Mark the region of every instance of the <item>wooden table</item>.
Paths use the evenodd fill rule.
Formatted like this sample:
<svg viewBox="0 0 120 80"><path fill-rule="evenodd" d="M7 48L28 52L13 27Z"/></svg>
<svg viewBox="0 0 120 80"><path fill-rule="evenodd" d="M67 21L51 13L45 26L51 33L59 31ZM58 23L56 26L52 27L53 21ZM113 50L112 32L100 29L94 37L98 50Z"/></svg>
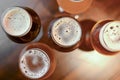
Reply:
<svg viewBox="0 0 120 80"><path fill-rule="evenodd" d="M55 71L52 76L51 76L46 80L120 80L120 54L110 55L104 55L97 52L96 51L86 52L79 49L77 49L73 51L68 53L64 53L56 51L55 50L55 54L57 61L57 66ZM1 27L0 28L0 80L26 80L23 75L21 75L19 70L18 67L18 60L20 52L24 46L29 44L30 43L23 44L19 44L12 41L7 37ZM58 13L58 7L56 1L57 0L1 0L0 5L0 16L4 10L9 7L14 6L26 6L31 8L35 10L41 19L43 28L46 29L46 23ZM120 20L120 0L93 0L95 1L91 4L93 5L85 12L78 15L80 15L79 21L88 20L88 19L91 20L98 21L102 19L111 19ZM44 39L44 36L43 39L41 41Z"/></svg>

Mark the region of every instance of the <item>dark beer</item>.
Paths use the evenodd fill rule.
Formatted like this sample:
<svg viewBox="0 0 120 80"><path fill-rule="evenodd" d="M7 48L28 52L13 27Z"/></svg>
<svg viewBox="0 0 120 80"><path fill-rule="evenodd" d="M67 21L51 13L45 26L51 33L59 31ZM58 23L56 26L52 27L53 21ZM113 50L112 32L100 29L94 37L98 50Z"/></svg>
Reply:
<svg viewBox="0 0 120 80"><path fill-rule="evenodd" d="M92 45L94 48L95 49L101 53L112 54L116 53L120 51L120 21L106 20L102 21L101 21L97 23L96 23L91 32L91 41Z"/></svg>
<svg viewBox="0 0 120 80"><path fill-rule="evenodd" d="M29 42L35 39L39 33L41 28L41 24L39 16L31 9L26 7L12 7L10 8L9 8L5 11L4 12L2 16L2 25L4 30L9 38L14 41L20 43L24 43Z"/></svg>
<svg viewBox="0 0 120 80"><path fill-rule="evenodd" d="M70 51L71 51L77 48L78 48L82 33L81 27L78 21L71 17L61 17L57 18L52 21L51 22L49 26L48 33L49 39L49 43L48 43L49 45L57 50L62 51L67 51L65 52Z"/></svg>
<svg viewBox="0 0 120 80"><path fill-rule="evenodd" d="M88 19L80 21L82 31L82 35L80 43L81 43L80 47L79 48L84 51L93 51L94 50L91 44L90 38L90 34L91 30L95 24L96 22L96 21Z"/></svg>
<svg viewBox="0 0 120 80"><path fill-rule="evenodd" d="M55 57L53 53L55 52L53 51L49 48L49 47L44 44L38 43L34 43L30 44L23 49L20 56L19 61L19 66L20 70L25 77L26 75L26 78L33 79L37 79L42 80L48 78L54 71L56 66Z"/></svg>

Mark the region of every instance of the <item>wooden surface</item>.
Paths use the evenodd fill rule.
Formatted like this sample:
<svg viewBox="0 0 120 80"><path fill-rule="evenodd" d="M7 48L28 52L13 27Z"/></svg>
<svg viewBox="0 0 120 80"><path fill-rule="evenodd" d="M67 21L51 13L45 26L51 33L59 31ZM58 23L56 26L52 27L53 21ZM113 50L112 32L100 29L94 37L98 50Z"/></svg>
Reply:
<svg viewBox="0 0 120 80"><path fill-rule="evenodd" d="M112 55L113 56L107 55L103 55L95 51L87 52L83 51L79 49L77 49L73 51L66 54L67 53L63 53L56 51L55 50L55 54L57 61L57 66L55 71L52 76L51 76L46 80L120 80L120 54ZM25 80L23 76L20 75L18 67L18 58L21 50L24 46L28 44L17 44L8 39L1 27L0 28L0 80ZM26 6L31 8L35 10L40 17L42 22L42 25L45 30L46 26L46 23L49 19L54 17L58 12L58 8L57 4L55 0L1 0L0 5L0 15L1 15L3 11L7 8L11 6ZM80 15L79 21L85 20L89 20L88 19L96 21L103 19L111 19L120 20L120 0L93 0L95 1L91 4L93 5L85 12L78 15Z"/></svg>

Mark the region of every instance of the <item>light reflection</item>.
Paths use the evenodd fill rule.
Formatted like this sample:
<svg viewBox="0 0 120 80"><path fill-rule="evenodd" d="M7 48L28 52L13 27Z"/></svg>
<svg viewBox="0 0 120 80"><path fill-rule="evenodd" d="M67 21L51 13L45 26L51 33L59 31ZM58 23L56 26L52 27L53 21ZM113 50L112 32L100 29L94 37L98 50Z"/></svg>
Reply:
<svg viewBox="0 0 120 80"><path fill-rule="evenodd" d="M115 60L113 60L116 56L115 55L111 56L104 55L97 52L97 51L91 51L93 52L89 52L89 54L85 53L81 56L84 58L85 62L86 61L90 64L94 64L100 67L106 67L104 66L108 65L113 61Z"/></svg>
<svg viewBox="0 0 120 80"><path fill-rule="evenodd" d="M120 70L119 68L120 64L119 58L120 60L120 54L112 55L113 56L107 55L103 55L103 54L96 52L98 51L84 52L86 51L75 50L71 56L71 59L74 59L74 63L72 60L72 63L68 65L70 66L66 68L70 68L71 66L76 65L76 67L74 67L74 70L72 67L72 71L68 74L67 75L63 80L85 80L89 79L94 80L107 80L117 72ZM92 78L94 79L91 79Z"/></svg>

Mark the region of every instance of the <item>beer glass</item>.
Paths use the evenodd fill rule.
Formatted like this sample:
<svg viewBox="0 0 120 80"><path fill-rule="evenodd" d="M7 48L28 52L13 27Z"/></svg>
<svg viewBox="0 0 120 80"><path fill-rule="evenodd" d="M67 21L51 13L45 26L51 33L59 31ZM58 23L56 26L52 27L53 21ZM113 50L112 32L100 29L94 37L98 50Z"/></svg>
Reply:
<svg viewBox="0 0 120 80"><path fill-rule="evenodd" d="M1 19L1 21L2 27L5 32L10 39L18 43L24 43L29 42L35 39L40 32L41 28L41 22L39 17L36 12L31 9L27 7L11 7L7 9L3 12Z"/></svg>
<svg viewBox="0 0 120 80"><path fill-rule="evenodd" d="M63 8L63 12L64 11L71 14L79 14L86 11L90 6L91 5L93 0L57 0L58 6L59 4L60 8L61 12Z"/></svg>
<svg viewBox="0 0 120 80"><path fill-rule="evenodd" d="M20 54L19 61L19 67L21 72L26 78L30 79L34 79L43 80L49 77L54 71L56 66L55 55L54 57L54 52L51 48L46 45L42 43L32 43L30 44L29 44L25 47L23 48Z"/></svg>
<svg viewBox="0 0 120 80"><path fill-rule="evenodd" d="M93 27L91 33L91 37L90 35L92 45L94 49L101 53L110 54L114 54L120 52L120 21L112 20L104 20L97 22Z"/></svg>
<svg viewBox="0 0 120 80"><path fill-rule="evenodd" d="M71 17L67 16L61 16L63 17L59 17L52 20L49 25L48 30L48 35L49 43L48 41L49 46L50 46L55 49L59 51L68 52L73 50L79 47L82 33L81 27L78 21Z"/></svg>

